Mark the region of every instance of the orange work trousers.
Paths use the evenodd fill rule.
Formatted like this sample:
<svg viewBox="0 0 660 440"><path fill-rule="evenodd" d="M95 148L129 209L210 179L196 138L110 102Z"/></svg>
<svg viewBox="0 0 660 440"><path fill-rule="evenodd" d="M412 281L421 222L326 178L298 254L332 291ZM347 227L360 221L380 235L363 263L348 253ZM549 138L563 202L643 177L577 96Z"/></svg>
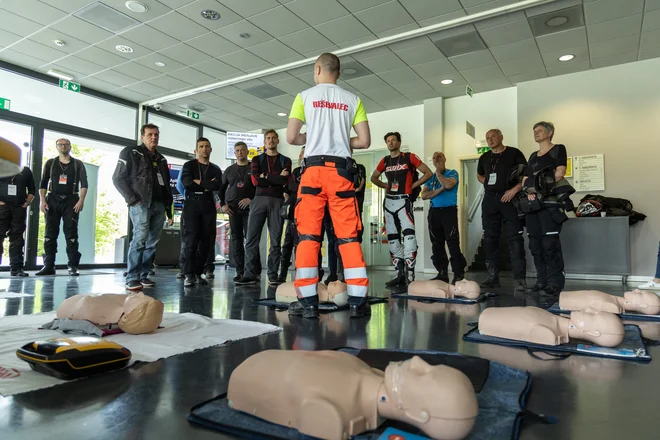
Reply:
<svg viewBox="0 0 660 440"><path fill-rule="evenodd" d="M349 304L361 305L366 299L368 288L368 281L366 267L357 231L362 229L352 176L344 169L336 168L334 163L326 162L325 166L309 166L302 174L295 211L296 228L299 235L299 243L297 247L295 265L296 269L295 290L299 299L307 299L313 303L318 303L317 285L319 281L318 264L318 255L322 239L321 235L324 210L327 203L339 246L339 251L342 259L349 298Z"/></svg>

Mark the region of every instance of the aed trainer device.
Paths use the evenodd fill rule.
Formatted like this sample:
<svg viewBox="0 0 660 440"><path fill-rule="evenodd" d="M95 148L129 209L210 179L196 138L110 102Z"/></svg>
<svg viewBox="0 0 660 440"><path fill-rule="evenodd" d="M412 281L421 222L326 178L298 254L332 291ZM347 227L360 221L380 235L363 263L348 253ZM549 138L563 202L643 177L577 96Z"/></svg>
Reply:
<svg viewBox="0 0 660 440"><path fill-rule="evenodd" d="M127 365L131 357L131 352L126 348L114 342L101 339L97 337L79 336L81 337L57 337L31 342L18 349L16 353L17 357L27 362L33 370L45 374L64 380L76 379L100 373L121 369Z"/></svg>

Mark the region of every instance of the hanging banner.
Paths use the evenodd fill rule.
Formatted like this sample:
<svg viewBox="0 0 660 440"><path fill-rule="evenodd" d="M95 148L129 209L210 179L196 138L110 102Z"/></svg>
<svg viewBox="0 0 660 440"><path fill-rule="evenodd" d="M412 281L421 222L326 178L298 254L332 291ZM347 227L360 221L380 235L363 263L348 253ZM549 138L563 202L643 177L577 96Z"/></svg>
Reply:
<svg viewBox="0 0 660 440"><path fill-rule="evenodd" d="M173 202L174 210L179 212L183 210L183 206L184 198L182 194L177 190L176 185L177 181L182 168L182 166L178 165L168 164L170 175L170 184L173 198Z"/></svg>
<svg viewBox="0 0 660 440"><path fill-rule="evenodd" d="M264 135L260 133L227 132L226 135L227 142L226 155L226 159L235 160L234 149L235 144L240 141L244 142L248 148L248 160L265 151L264 150Z"/></svg>

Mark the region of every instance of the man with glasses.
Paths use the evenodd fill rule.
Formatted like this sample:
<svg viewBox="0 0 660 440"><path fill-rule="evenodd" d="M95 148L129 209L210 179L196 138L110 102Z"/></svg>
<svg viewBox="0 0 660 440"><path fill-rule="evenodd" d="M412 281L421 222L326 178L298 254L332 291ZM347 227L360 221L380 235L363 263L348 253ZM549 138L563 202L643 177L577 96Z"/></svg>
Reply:
<svg viewBox="0 0 660 440"><path fill-rule="evenodd" d="M88 189L88 183L86 169L82 161L71 157L71 144L68 139L63 138L56 140L56 147L59 153L58 157L50 159L45 163L39 191L41 200L40 205L41 212L45 214L45 227L43 267L36 275L55 275L55 263L60 225L62 221L66 244L66 250L68 258L68 271L70 276L79 276L78 269L81 256L79 251L78 230L79 213L83 210L84 202Z"/></svg>
<svg viewBox="0 0 660 440"><path fill-rule="evenodd" d="M4 240L7 235L9 240L10 275L24 277L29 275L23 270L24 260L24 234L26 229L27 211L28 206L35 197L35 184L32 172L28 167L24 167L20 173L13 176L4 177L0 178L0 262L2 257Z"/></svg>
<svg viewBox="0 0 660 440"><path fill-rule="evenodd" d="M133 225L133 234L128 253L128 267L125 287L129 290L140 290L144 287L152 287L156 284L148 278L166 215L169 227L173 224L173 199L170 183L170 175L167 160L157 150L159 139L159 127L153 124L146 124L141 129L141 138L143 143L139 146L124 148L120 153L117 165L113 175L113 184L128 204L130 218Z"/></svg>

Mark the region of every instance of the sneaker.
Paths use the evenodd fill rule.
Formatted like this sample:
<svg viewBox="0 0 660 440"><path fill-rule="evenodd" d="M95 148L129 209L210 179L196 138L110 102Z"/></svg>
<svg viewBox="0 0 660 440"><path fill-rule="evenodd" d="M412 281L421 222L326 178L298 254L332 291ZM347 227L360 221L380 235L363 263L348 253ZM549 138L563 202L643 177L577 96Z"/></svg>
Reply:
<svg viewBox="0 0 660 440"><path fill-rule="evenodd" d="M256 284L257 280L254 278L245 277L241 277L240 279L235 281L235 284L238 285L247 285Z"/></svg>
<svg viewBox="0 0 660 440"><path fill-rule="evenodd" d="M51 266L44 266L41 270L35 273L36 276L42 276L51 275L55 275L56 273L55 268Z"/></svg>
<svg viewBox="0 0 660 440"><path fill-rule="evenodd" d="M269 285L274 286L281 284L281 281L280 283L279 278L269 277Z"/></svg>
<svg viewBox="0 0 660 440"><path fill-rule="evenodd" d="M146 288L150 288L154 287L155 283L155 282L147 278L144 278L140 280L141 285Z"/></svg>
<svg viewBox="0 0 660 440"><path fill-rule="evenodd" d="M195 283L196 279L194 275L187 275L185 276L184 287L191 287L195 285Z"/></svg>
<svg viewBox="0 0 660 440"><path fill-rule="evenodd" d="M350 308L350 318L360 318L371 315L371 309L369 303L365 303L359 306L355 305L351 305Z"/></svg>
<svg viewBox="0 0 660 440"><path fill-rule="evenodd" d="M22 269L14 269L16 270L11 270L10 275L10 276L15 277L26 277L30 275L27 273Z"/></svg>
<svg viewBox="0 0 660 440"><path fill-rule="evenodd" d="M527 287L526 280L522 279L518 280L515 280L514 285L515 286L514 289L516 292L527 292Z"/></svg>
<svg viewBox="0 0 660 440"><path fill-rule="evenodd" d="M79 276L78 268L75 266L68 266L68 272L70 276Z"/></svg>
<svg viewBox="0 0 660 440"><path fill-rule="evenodd" d="M235 282L241 279L243 276L242 274L238 274L233 277L233 281Z"/></svg>
<svg viewBox="0 0 660 440"><path fill-rule="evenodd" d="M207 285L209 284L207 280L201 277L203 276L200 275L196 275L195 280L196 278L196 283L199 285Z"/></svg>
<svg viewBox="0 0 660 440"><path fill-rule="evenodd" d="M531 289L532 292L538 292L544 290L547 286L547 284L537 282Z"/></svg>
<svg viewBox="0 0 660 440"><path fill-rule="evenodd" d="M213 280L215 277L214 272L206 272L205 274L205 278L208 280Z"/></svg>
<svg viewBox="0 0 660 440"><path fill-rule="evenodd" d="M657 283L652 280L648 282L643 284L642 284L637 287L638 289L653 290L660 290L660 283Z"/></svg>
<svg viewBox="0 0 660 440"><path fill-rule="evenodd" d="M485 288L491 288L500 287L500 283L499 278L490 278L490 277L480 283L480 287Z"/></svg>
<svg viewBox="0 0 660 440"><path fill-rule="evenodd" d="M133 281L128 281L125 285L126 290L136 291L144 289L140 281L136 280L131 280Z"/></svg>
<svg viewBox="0 0 660 440"><path fill-rule="evenodd" d="M185 277L185 272L184 274L183 270L181 270L177 273L176 278L179 279L184 279Z"/></svg>
<svg viewBox="0 0 660 440"><path fill-rule="evenodd" d="M454 283L454 286L457 282L462 281L465 279L463 275L454 275L452 282L453 285Z"/></svg>
<svg viewBox="0 0 660 440"><path fill-rule="evenodd" d="M288 314L292 316L300 316L304 318L313 319L318 319L319 315L318 306L314 305L310 306L303 306L300 302L296 301L289 305Z"/></svg>

